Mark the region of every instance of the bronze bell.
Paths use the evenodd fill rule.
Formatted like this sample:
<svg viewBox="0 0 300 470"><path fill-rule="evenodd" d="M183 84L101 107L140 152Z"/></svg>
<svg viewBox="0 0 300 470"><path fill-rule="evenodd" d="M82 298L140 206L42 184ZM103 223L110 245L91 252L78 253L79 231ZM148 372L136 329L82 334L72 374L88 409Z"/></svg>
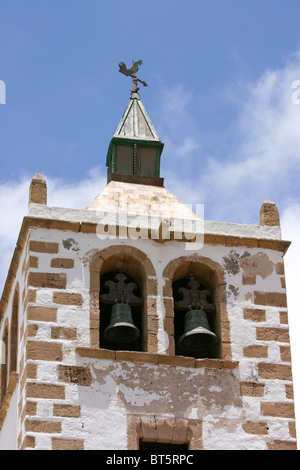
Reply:
<svg viewBox="0 0 300 470"><path fill-rule="evenodd" d="M185 320L185 326L183 335L179 339L178 346L183 350L187 352L198 353L210 349L217 344L218 340L217 336L211 331L208 322L206 312L202 309L192 309L186 313Z"/></svg>
<svg viewBox="0 0 300 470"><path fill-rule="evenodd" d="M117 343L128 343L133 341L139 338L140 332L138 328L134 325L132 317L131 308L127 303L121 303L123 302L114 304L112 308L111 319L110 325L105 329L104 333L104 337L109 341Z"/></svg>

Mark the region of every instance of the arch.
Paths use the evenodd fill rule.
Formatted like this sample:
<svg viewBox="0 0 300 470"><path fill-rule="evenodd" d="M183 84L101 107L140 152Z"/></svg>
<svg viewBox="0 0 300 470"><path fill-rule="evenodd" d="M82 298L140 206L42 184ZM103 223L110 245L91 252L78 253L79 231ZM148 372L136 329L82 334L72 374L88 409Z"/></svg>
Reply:
<svg viewBox="0 0 300 470"><path fill-rule="evenodd" d="M192 274L213 293L213 302L216 308L215 323L215 332L219 339L218 357L224 359L232 359L231 350L229 324L227 311L225 287L226 287L224 272L218 263L208 258L193 255L191 256L183 256L170 261L163 271L163 275L165 282L163 294L163 298L165 309L165 324L167 325L170 342L169 348L167 352L170 354L175 354L174 312L174 305L172 287L173 282L182 278L185 278Z"/></svg>
<svg viewBox="0 0 300 470"><path fill-rule="evenodd" d="M0 404L2 404L2 402L5 396L6 392L7 385L8 371L8 320L6 320L6 324L5 324L1 347L2 348L1 361L0 368L1 366L0 385Z"/></svg>
<svg viewBox="0 0 300 470"><path fill-rule="evenodd" d="M17 371L17 364L18 342L18 330L19 308L19 285L17 284L14 294L12 308L10 331L10 373Z"/></svg>
<svg viewBox="0 0 300 470"><path fill-rule="evenodd" d="M109 272L114 271L123 272L135 279L139 284L143 301L142 311L144 336L143 339L143 350L149 352L157 352L157 330L158 324L156 304L157 298L157 282L156 273L151 262L145 253L134 247L126 245L115 245L95 252L91 258L89 267L90 273L90 347L99 348L100 308L99 296L100 290L100 276Z"/></svg>
<svg viewBox="0 0 300 470"><path fill-rule="evenodd" d="M134 351L143 351L145 342L143 315L143 295L141 295L141 286L137 280L128 274L126 267L124 269L115 271L100 272L100 347L104 349ZM111 326L121 319L131 327L119 326L117 330ZM116 331L118 331L117 337L115 337Z"/></svg>

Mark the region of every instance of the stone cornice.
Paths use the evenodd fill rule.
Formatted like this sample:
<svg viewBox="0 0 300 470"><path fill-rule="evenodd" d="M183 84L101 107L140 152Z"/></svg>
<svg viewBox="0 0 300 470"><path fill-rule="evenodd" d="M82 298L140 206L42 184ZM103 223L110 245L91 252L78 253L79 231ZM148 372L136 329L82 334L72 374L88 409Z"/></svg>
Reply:
<svg viewBox="0 0 300 470"><path fill-rule="evenodd" d="M165 354L161 354L133 351L117 351L98 348L77 347L75 352L82 357L86 357L96 359L103 359L121 362L128 362L152 364L162 366L164 365L176 367L201 368L224 369L234 369L238 367L239 361L216 359L196 359L192 357L178 356L170 356Z"/></svg>

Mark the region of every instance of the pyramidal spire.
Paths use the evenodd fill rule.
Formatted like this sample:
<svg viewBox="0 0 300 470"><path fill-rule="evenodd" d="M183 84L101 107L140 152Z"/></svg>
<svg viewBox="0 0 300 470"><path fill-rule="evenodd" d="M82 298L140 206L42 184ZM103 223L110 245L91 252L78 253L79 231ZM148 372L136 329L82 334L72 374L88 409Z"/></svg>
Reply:
<svg viewBox="0 0 300 470"><path fill-rule="evenodd" d="M143 104L141 100L140 96L137 91L132 91L129 102L121 119L114 136L117 137L151 140L159 141L159 138Z"/></svg>
<svg viewBox="0 0 300 470"><path fill-rule="evenodd" d="M145 86L149 86L144 82L136 77L136 73L143 61L133 62L132 66L129 70L123 62L119 62L119 71L125 75L132 77L132 87L129 101L109 146L106 163L108 170L108 182L112 180L131 182L144 184L163 185L163 180L160 176L160 158L164 145L160 140L143 104L139 94L138 81Z"/></svg>

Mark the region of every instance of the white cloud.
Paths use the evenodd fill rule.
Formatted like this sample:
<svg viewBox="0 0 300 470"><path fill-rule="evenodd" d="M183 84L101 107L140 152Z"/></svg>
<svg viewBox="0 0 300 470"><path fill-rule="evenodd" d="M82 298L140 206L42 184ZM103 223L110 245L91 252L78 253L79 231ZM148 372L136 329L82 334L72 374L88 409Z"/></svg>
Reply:
<svg viewBox="0 0 300 470"><path fill-rule="evenodd" d="M300 134L299 130L300 116L300 107L294 104L292 98L294 92L292 85L296 77L300 77L300 56L296 55L282 70L269 70L253 85L245 86L244 91L249 93L245 97L245 103L242 107L241 124L241 129L243 133L244 143L241 149L247 160L251 159L254 163L254 168L263 172L263 177L270 179L274 174L278 175L278 169L284 176L286 171L291 171L291 165L300 161Z"/></svg>
<svg viewBox="0 0 300 470"><path fill-rule="evenodd" d="M173 87L168 88L163 90L162 94L161 107L159 114L162 120L169 126L175 125L175 127L182 122L182 118L187 119L188 115L187 108L188 103L190 102L192 97L191 94L186 92L183 85L180 84Z"/></svg>
<svg viewBox="0 0 300 470"><path fill-rule="evenodd" d="M3 222L0 226L0 257L1 261L0 270L0 289L3 287L7 273L22 223L23 217L27 215L28 207L29 188L31 180L27 175L18 181L13 181L0 185L0 218ZM77 182L67 182L61 179L54 179L44 175L47 183L48 195L48 205L54 207L61 207L83 209L101 192L106 183L106 179L97 167L89 171L85 178Z"/></svg>
<svg viewBox="0 0 300 470"><path fill-rule="evenodd" d="M0 270L0 290L1 292L7 273L11 259L23 218L27 211L29 182L23 177L20 181L7 183L0 186L0 219L2 222L0 225L0 257L1 261Z"/></svg>
<svg viewBox="0 0 300 470"><path fill-rule="evenodd" d="M160 130L164 135L159 137L164 141L165 147L165 151L170 157L170 173L175 170L174 165L178 165L180 161L184 161L186 166L187 160L191 160L196 151L199 152L200 148L199 140L195 126L195 123L189 111L189 106L192 101L192 95L186 91L182 85L178 85L168 88L162 90L159 102L159 109L153 112L154 122L158 123ZM165 160L164 158L163 165Z"/></svg>
<svg viewBox="0 0 300 470"><path fill-rule="evenodd" d="M244 223L256 223L261 205L266 198L274 200L282 208L293 199L298 199L298 178L300 174L300 104L295 104L293 83L300 78L300 53L291 56L284 68L276 70L268 70L254 83L233 84L231 93L225 93L226 99L234 100L238 113L235 124L231 122L224 125L224 134L232 150L223 158L216 154L206 155L202 153L205 136L195 133L196 126L190 127L189 107L191 102L188 94L184 99L184 89L180 87L175 88L170 95L172 111L176 102L180 103L179 112L174 112L171 118L172 126L164 126L168 148L180 148L180 160L174 169L173 152L166 152L170 168L167 169L166 182L167 186L186 202L204 203L208 209L214 220L225 220ZM188 163L190 174L188 179L184 171ZM178 129L180 129L181 147L178 146ZM193 143L192 147L181 143ZM201 130L201 122L197 126Z"/></svg>
<svg viewBox="0 0 300 470"><path fill-rule="evenodd" d="M79 209L84 209L102 190L106 184L107 178L99 168L93 168L88 173L85 178L76 182L67 182L62 179L58 179L46 178L48 189L48 205L55 207L63 207Z"/></svg>

